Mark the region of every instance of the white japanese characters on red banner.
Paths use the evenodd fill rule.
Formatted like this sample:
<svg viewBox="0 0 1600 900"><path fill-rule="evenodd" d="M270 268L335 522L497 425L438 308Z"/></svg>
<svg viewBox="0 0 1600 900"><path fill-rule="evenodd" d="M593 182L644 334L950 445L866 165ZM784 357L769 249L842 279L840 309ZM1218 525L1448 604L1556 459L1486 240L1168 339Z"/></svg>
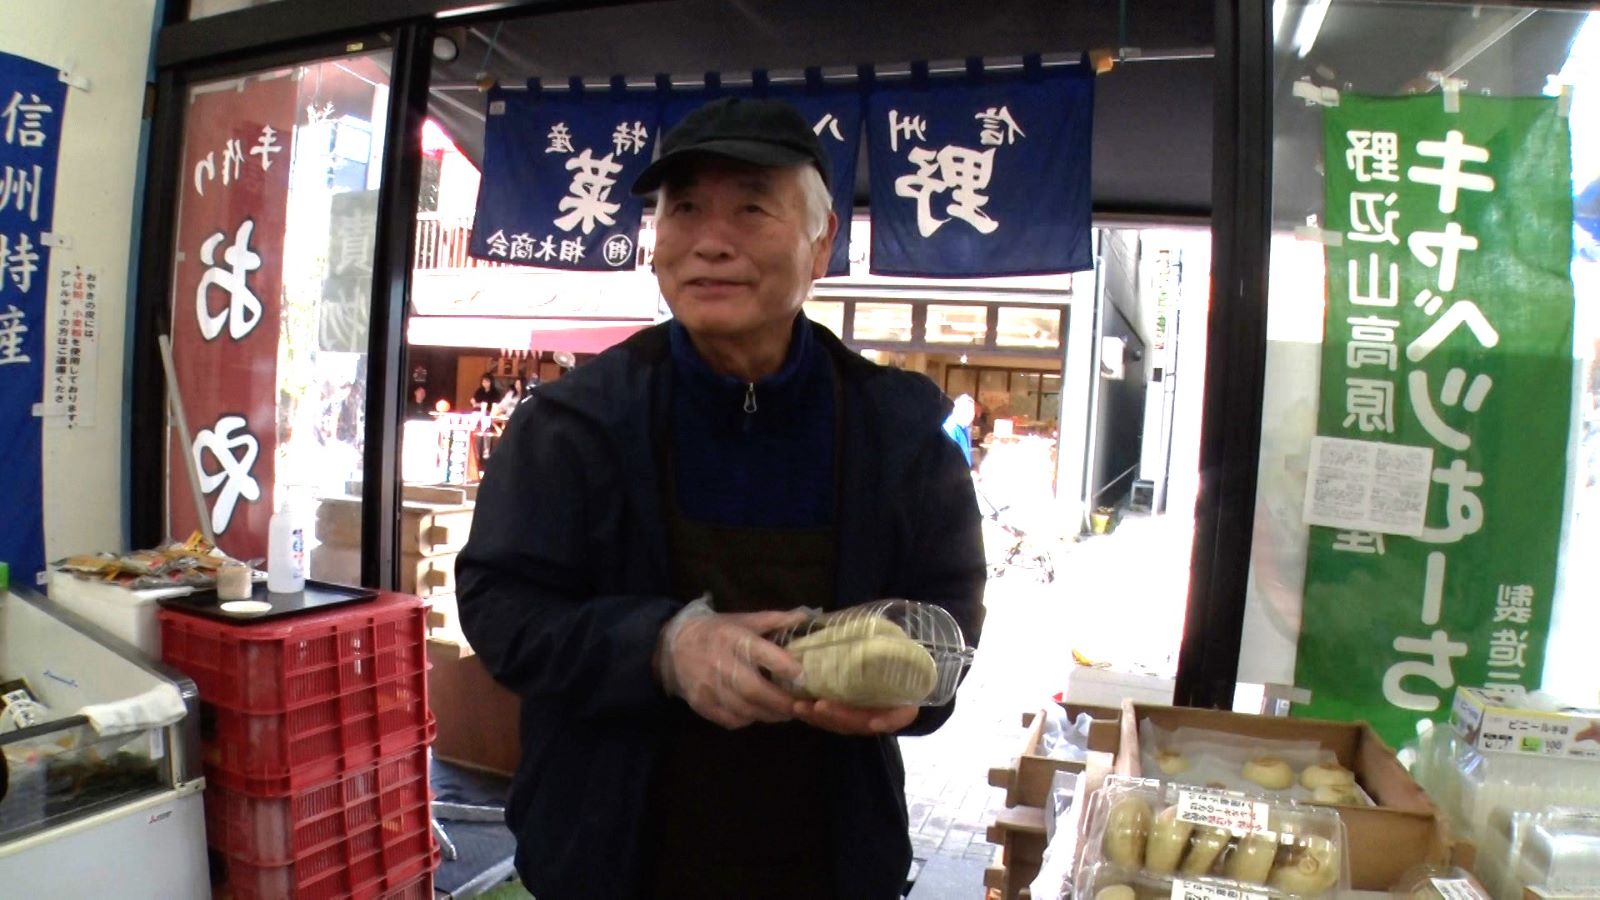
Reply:
<svg viewBox="0 0 1600 900"><path fill-rule="evenodd" d="M278 427L277 359L282 297L282 263L290 174L289 148L297 114L297 85L291 77L251 77L222 90L196 91L188 108L174 290L172 333L174 362L192 436L192 447L183 447L174 433L171 456L191 455L197 468L211 528L225 552L240 559L265 557L273 488ZM198 529L187 478L169 478L170 533L181 539Z"/></svg>

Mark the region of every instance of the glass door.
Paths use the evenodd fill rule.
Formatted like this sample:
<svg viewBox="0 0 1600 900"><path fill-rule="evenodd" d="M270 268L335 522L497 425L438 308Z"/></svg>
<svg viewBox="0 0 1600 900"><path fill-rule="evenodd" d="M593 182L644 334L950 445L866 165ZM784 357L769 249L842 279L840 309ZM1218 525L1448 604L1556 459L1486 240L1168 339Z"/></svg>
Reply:
<svg viewBox="0 0 1600 900"><path fill-rule="evenodd" d="M208 530L227 553L241 559L265 558L269 517L279 504L292 507L305 529L312 576L351 583L360 581L360 481L365 453L366 368L378 197L387 117L391 52L383 51L348 55L191 85L187 94L174 258L171 333L173 361L188 432L169 434L168 493L169 533L179 538Z"/></svg>

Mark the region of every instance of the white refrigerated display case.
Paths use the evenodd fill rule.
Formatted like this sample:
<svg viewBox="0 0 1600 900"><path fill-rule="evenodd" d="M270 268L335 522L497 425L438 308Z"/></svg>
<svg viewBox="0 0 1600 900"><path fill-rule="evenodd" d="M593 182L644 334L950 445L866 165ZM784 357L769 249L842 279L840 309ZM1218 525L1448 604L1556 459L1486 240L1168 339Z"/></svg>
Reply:
<svg viewBox="0 0 1600 900"><path fill-rule="evenodd" d="M0 593L0 682L22 682L46 713L31 726L0 732L0 884L0 895L22 897L116 897L131 900L180 900L210 897L199 749L198 693L191 681L153 662L134 648L77 615L29 592Z"/></svg>

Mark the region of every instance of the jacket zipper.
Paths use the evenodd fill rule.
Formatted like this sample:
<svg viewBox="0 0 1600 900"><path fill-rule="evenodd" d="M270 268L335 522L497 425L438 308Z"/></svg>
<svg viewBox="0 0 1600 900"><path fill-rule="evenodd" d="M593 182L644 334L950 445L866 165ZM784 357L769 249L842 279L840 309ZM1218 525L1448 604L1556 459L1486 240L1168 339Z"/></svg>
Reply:
<svg viewBox="0 0 1600 900"><path fill-rule="evenodd" d="M755 391L755 383L747 383L743 409L746 414L754 414L757 410L757 405Z"/></svg>

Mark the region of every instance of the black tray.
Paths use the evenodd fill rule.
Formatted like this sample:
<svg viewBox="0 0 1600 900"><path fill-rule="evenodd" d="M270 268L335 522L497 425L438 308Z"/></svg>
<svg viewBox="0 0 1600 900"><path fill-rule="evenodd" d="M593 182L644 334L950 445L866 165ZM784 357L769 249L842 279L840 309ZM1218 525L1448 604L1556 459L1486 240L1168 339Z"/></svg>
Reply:
<svg viewBox="0 0 1600 900"><path fill-rule="evenodd" d="M378 591L317 581L307 580L302 591L290 593L270 593L264 580L253 584L252 600L264 601L272 605L272 609L259 613L232 613L223 610L215 589L198 590L190 595L158 599L158 604L164 608L217 620L233 623L255 622L324 609L343 604L369 601L378 597Z"/></svg>

